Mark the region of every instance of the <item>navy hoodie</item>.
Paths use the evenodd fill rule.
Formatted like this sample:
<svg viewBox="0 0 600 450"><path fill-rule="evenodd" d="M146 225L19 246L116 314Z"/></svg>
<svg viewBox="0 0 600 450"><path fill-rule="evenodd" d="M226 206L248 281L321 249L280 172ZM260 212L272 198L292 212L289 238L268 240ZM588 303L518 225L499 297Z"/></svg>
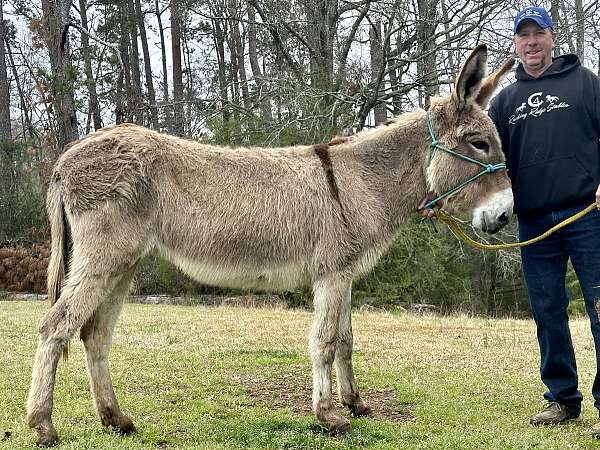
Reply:
<svg viewBox="0 0 600 450"><path fill-rule="evenodd" d="M600 80L589 70L581 66L577 56L569 54L554 58L551 66L537 79L527 74L520 64L516 71L516 82L501 91L492 101L489 113L498 130L507 159L508 174L512 182L515 201L514 212L521 215L538 213L571 206L585 205L593 202L600 180Z"/></svg>

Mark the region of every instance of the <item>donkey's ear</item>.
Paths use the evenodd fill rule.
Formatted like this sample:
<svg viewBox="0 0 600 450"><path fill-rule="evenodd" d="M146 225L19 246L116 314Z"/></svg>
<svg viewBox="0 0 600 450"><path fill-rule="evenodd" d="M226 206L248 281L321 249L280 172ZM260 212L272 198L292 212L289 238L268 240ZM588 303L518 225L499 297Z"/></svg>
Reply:
<svg viewBox="0 0 600 450"><path fill-rule="evenodd" d="M485 108L494 91L495 91L500 81L510 69L514 66L515 62L514 58L510 57L492 74L485 78L483 81L478 95L476 101L482 108Z"/></svg>
<svg viewBox="0 0 600 450"><path fill-rule="evenodd" d="M456 103L459 110L463 109L469 104L476 101L482 81L486 74L487 68L487 46L484 44L480 44L473 50L462 67L456 82L455 89L452 95Z"/></svg>

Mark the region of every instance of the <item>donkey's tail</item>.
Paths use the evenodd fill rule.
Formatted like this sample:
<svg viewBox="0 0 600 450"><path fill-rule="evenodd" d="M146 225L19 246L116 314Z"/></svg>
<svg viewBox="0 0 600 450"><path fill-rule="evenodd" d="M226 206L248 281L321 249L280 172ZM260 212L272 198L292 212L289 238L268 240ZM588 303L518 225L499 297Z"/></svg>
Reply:
<svg viewBox="0 0 600 450"><path fill-rule="evenodd" d="M61 294L65 278L68 272L68 263L70 251L70 229L65 214L64 205L59 187L55 182L51 182L47 194L46 204L51 230L51 255L49 261L47 272L47 289L48 297L51 306L55 304ZM69 348L67 343L63 350L63 359L68 359Z"/></svg>

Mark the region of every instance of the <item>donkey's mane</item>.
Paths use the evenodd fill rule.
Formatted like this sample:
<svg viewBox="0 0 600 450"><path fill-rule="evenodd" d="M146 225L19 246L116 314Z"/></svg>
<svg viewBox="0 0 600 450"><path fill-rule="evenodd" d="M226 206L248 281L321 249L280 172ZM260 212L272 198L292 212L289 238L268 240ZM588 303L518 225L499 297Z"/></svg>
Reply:
<svg viewBox="0 0 600 450"><path fill-rule="evenodd" d="M346 136L335 136L327 145L332 146L349 143L358 143L374 139L376 140L381 138L388 134L396 134L400 128L413 125L422 120L425 113L425 111L421 109L416 109L416 110L399 115L373 128L360 131L358 133Z"/></svg>
<svg viewBox="0 0 600 450"><path fill-rule="evenodd" d="M311 146L302 144L285 147L273 147L241 146L237 147L225 146L203 143L190 138L168 135L159 134L157 131L144 128L132 123L124 123L106 127L70 143L65 148L65 152L75 147L91 144L109 135L118 135L126 139L128 131L133 131L140 132L141 130L149 135L154 135L167 136L171 139L193 146L199 145L207 147L226 148L238 150L249 150L260 149L279 150L295 148L305 148ZM354 134L343 136L335 136L325 145L332 146L336 146L353 143L358 143L374 139L379 139L385 135L395 133L400 129L407 126L411 126L423 119L425 111L421 109L416 110L404 113L393 118L382 124L370 129L363 130Z"/></svg>

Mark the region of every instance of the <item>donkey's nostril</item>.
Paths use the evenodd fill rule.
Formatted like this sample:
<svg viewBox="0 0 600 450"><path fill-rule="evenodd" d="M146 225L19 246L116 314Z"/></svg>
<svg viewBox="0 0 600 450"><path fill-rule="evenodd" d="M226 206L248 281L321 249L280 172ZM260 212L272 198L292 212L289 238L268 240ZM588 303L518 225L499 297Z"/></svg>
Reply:
<svg viewBox="0 0 600 450"><path fill-rule="evenodd" d="M498 220L499 224L505 225L507 224L509 220L508 215L504 212L497 217L497 222Z"/></svg>

